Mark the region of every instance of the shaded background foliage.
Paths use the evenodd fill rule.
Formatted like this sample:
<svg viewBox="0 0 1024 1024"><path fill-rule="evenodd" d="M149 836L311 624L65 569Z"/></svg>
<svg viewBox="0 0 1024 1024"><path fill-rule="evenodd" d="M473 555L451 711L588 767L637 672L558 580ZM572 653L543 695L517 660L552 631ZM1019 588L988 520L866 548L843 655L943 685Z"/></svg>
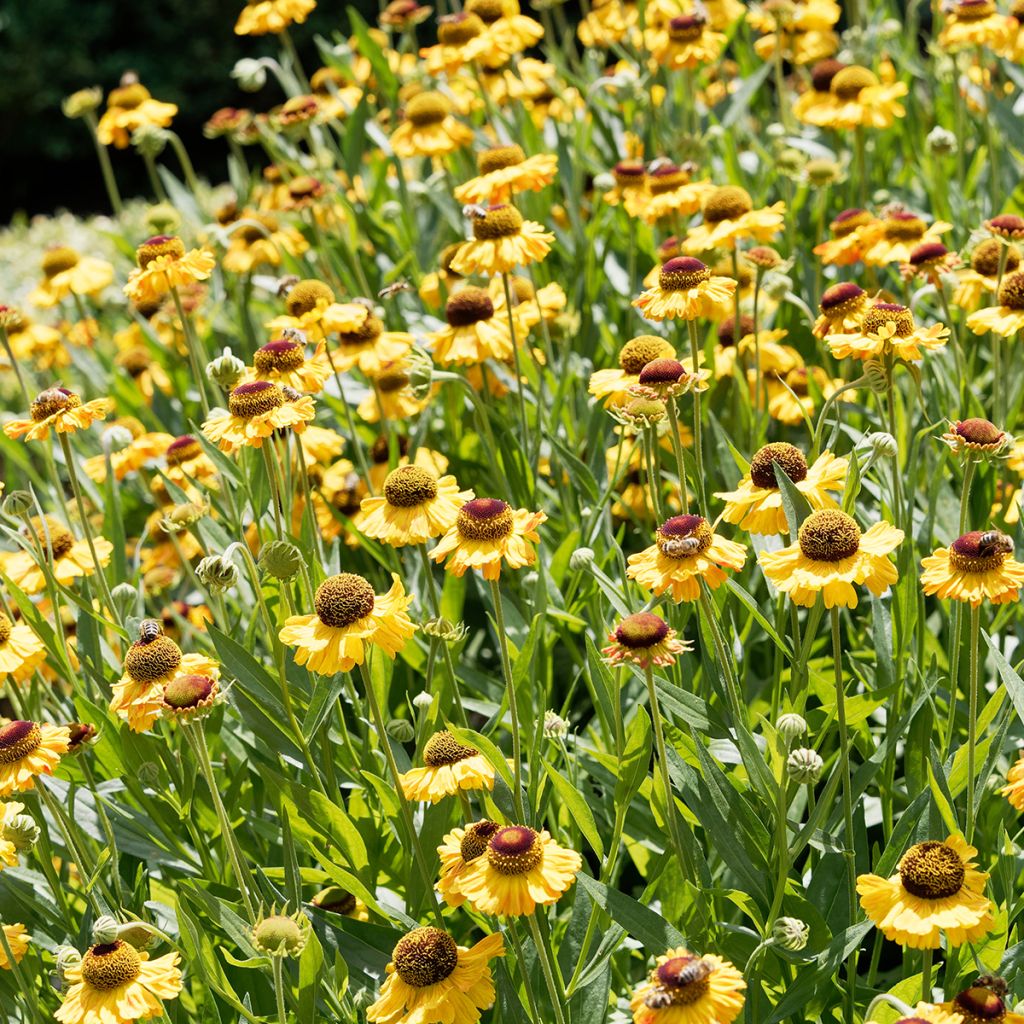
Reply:
<svg viewBox="0 0 1024 1024"><path fill-rule="evenodd" d="M0 222L20 211L33 215L64 207L81 214L106 212L107 202L87 132L82 122L68 121L61 112L61 99L78 89L98 84L108 92L130 68L156 97L180 106L173 127L183 139L200 174L223 178L224 143L204 140L201 125L214 110L230 104L264 110L282 100L273 80L258 94L243 93L226 73L240 58L275 54L275 38L238 38L232 30L243 0L0 0L0 53L4 65L0 83L0 148L8 167L0 197ZM379 7L373 0L323 0L306 24L293 33L303 59L311 68L317 66L315 35L329 36L344 24L344 11L351 6L373 19ZM133 150L110 150L118 180L125 195L149 192L144 166Z"/></svg>

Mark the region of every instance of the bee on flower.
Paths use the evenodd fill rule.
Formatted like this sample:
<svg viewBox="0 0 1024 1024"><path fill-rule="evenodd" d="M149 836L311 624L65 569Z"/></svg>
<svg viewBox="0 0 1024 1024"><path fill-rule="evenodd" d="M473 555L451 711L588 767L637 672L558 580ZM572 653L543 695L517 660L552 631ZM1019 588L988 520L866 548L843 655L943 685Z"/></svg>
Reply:
<svg viewBox="0 0 1024 1024"><path fill-rule="evenodd" d="M487 276L506 273L518 266L524 266L542 261L550 250L554 235L544 231L543 226L537 222L525 220L519 210L508 204L498 204L485 207L468 207L474 237L462 245L451 262L452 269L461 275L479 274Z"/></svg>
<svg viewBox="0 0 1024 1024"><path fill-rule="evenodd" d="M742 974L732 963L712 954L698 955L680 946L657 957L655 966L645 981L635 989L630 1004L634 1024L677 1024L684 1021L688 1024L729 1024L737 1018L743 1009L746 984Z"/></svg>
<svg viewBox="0 0 1024 1024"><path fill-rule="evenodd" d="M925 594L969 603L977 608L986 600L993 604L1004 604L1019 600L1019 591L1024 582L1024 566L1013 558L1014 544L1009 536L997 530L969 532L957 538L946 548L939 548L922 560L921 584Z"/></svg>

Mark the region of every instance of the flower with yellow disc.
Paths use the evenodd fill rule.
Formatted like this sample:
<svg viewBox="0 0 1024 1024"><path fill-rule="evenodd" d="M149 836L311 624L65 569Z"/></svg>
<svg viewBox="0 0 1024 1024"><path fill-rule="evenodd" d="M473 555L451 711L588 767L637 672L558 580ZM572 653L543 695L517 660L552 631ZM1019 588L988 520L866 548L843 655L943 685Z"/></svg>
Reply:
<svg viewBox="0 0 1024 1024"><path fill-rule="evenodd" d="M48 250L42 258L43 281L28 294L28 301L39 308L51 308L70 295L95 297L112 283L114 275L113 267L108 261L88 256L82 256L69 246L57 246Z"/></svg>
<svg viewBox="0 0 1024 1024"><path fill-rule="evenodd" d="M68 752L70 740L70 731L68 727L26 720L13 720L0 727L0 797L7 797L13 793L34 789L36 776L51 775L59 763L62 754Z"/></svg>
<svg viewBox="0 0 1024 1024"><path fill-rule="evenodd" d="M138 266L132 270L124 287L124 294L134 302L139 303L157 301L174 289L179 290L208 279L216 263L212 253L202 248L187 251L181 239L175 236L159 235L148 239L137 248L136 255Z"/></svg>
<svg viewBox="0 0 1024 1024"><path fill-rule="evenodd" d="M445 729L430 736L423 750L424 767L411 769L400 776L399 780L406 800L436 803L445 797L468 791L494 789L495 767L474 748L461 744Z"/></svg>
<svg viewBox="0 0 1024 1024"><path fill-rule="evenodd" d="M439 478L429 470L414 464L395 468L384 481L382 494L363 497L361 504L360 530L366 536L396 547L423 543L448 531L454 524L463 505L473 498L473 491L461 491L454 476L447 475Z"/></svg>
<svg viewBox="0 0 1024 1024"><path fill-rule="evenodd" d="M51 427L58 434L71 433L87 428L97 421L105 418L114 408L114 402L108 398L95 399L83 404L79 396L65 388L58 386L40 392L32 402L30 408L30 420L11 420L4 424L4 433L12 439L24 436L26 440L45 440L49 438Z"/></svg>
<svg viewBox="0 0 1024 1024"><path fill-rule="evenodd" d="M503 563L513 570L534 564L536 553L533 545L540 540L536 529L548 518L543 511L531 512L525 509L516 510L502 500L493 498L474 498L462 506L453 524L429 554L437 563L448 559L444 569L455 576L461 576L470 568L479 570L486 581L499 580Z"/></svg>
<svg viewBox="0 0 1024 1024"><path fill-rule="evenodd" d="M698 955L682 947L668 950L657 958L655 966L645 981L636 988L630 1003L634 1024L730 1024L742 1011L746 984L741 973L732 963L712 954Z"/></svg>
<svg viewBox="0 0 1024 1024"><path fill-rule="evenodd" d="M507 272L518 266L523 266L542 261L550 250L554 235L544 231L543 226L537 222L525 220L519 210L509 204L498 204L485 207L470 207L473 238L462 245L451 262L451 268L461 275L479 274L487 276Z"/></svg>

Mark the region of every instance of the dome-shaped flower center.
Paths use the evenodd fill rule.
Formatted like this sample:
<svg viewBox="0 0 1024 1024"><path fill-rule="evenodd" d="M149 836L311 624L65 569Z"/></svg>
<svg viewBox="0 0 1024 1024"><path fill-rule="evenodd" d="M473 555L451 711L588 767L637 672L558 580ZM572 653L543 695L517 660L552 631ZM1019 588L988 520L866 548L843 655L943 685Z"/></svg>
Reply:
<svg viewBox="0 0 1024 1024"><path fill-rule="evenodd" d="M492 836L487 851L488 860L491 867L500 874L511 876L526 874L540 863L543 855L543 848L538 835L533 829L522 825L512 825L501 828Z"/></svg>
<svg viewBox="0 0 1024 1024"><path fill-rule="evenodd" d="M896 336L903 338L910 336L913 332L915 327L913 315L909 309L899 304L887 303L875 303L865 314L862 323L862 329L866 335L878 332L881 328L892 325L895 329Z"/></svg>
<svg viewBox="0 0 1024 1024"><path fill-rule="evenodd" d="M926 267L930 264L941 262L949 254L949 250L940 242L936 241L921 243L910 252L909 263L916 267Z"/></svg>
<svg viewBox="0 0 1024 1024"><path fill-rule="evenodd" d="M382 372L374 380L375 388L383 394L391 394L400 391L408 385L411 378L406 369L395 369Z"/></svg>
<svg viewBox="0 0 1024 1024"><path fill-rule="evenodd" d="M517 275L510 279L511 292L514 306L533 300L536 294L532 284L528 279Z"/></svg>
<svg viewBox="0 0 1024 1024"><path fill-rule="evenodd" d="M616 164L612 170L612 175L618 187L623 188L639 187L643 184L646 173L645 165L639 161L624 161Z"/></svg>
<svg viewBox="0 0 1024 1024"><path fill-rule="evenodd" d="M118 108L124 110L134 110L151 97L149 90L138 82L112 89L108 97L108 108Z"/></svg>
<svg viewBox="0 0 1024 1024"><path fill-rule="evenodd" d="M638 612L622 619L615 631L615 637L617 642L630 649L642 650L656 646L665 640L669 632L669 626L662 618L652 612Z"/></svg>
<svg viewBox="0 0 1024 1024"><path fill-rule="evenodd" d="M652 195L662 195L673 191L690 182L691 176L688 170L673 164L669 163L659 165L650 171L647 178L647 186Z"/></svg>
<svg viewBox="0 0 1024 1024"><path fill-rule="evenodd" d="M685 378L688 374L682 363L672 357L655 358L643 367L638 376L638 383L648 385L659 385L675 383Z"/></svg>
<svg viewBox="0 0 1024 1024"><path fill-rule="evenodd" d="M53 517L46 514L41 521L37 516L31 520L32 528L37 542L44 552L51 550L54 559L60 559L69 553L75 543L74 538L70 531Z"/></svg>
<svg viewBox="0 0 1024 1024"><path fill-rule="evenodd" d="M637 376L644 367L653 360L665 357L670 357L675 354L672 346L662 338L652 335L641 335L630 340L621 348L619 355L619 365L622 371L631 376Z"/></svg>
<svg viewBox="0 0 1024 1024"><path fill-rule="evenodd" d="M703 34L707 22L705 18L698 14L683 15L672 18L669 23L669 35L671 40L675 42L694 42L700 39Z"/></svg>
<svg viewBox="0 0 1024 1024"><path fill-rule="evenodd" d="M151 638L143 636L129 647L125 660L125 671L133 681L143 683L152 682L171 675L179 668L182 658L182 653L176 642L166 635L159 634Z"/></svg>
<svg viewBox="0 0 1024 1024"><path fill-rule="evenodd" d="M1006 1012L1006 1005L999 993L985 986L975 985L958 993L952 1001L954 1011L959 1012L968 1024L981 1024L988 1021L997 1024L1004 1019Z"/></svg>
<svg viewBox="0 0 1024 1024"><path fill-rule="evenodd" d="M879 80L873 72L861 66L853 65L840 69L833 77L830 84L831 92L840 99L847 101L857 100L862 90L879 84Z"/></svg>
<svg viewBox="0 0 1024 1024"><path fill-rule="evenodd" d="M485 26L481 18L475 14L463 11L455 14L444 16L438 19L437 32L439 42L443 45L452 46L458 46L466 43L480 35L484 30Z"/></svg>
<svg viewBox="0 0 1024 1024"><path fill-rule="evenodd" d="M295 342L284 339L272 341L257 349L254 355L254 367L259 373L287 372L299 369L304 363L304 355L303 346Z"/></svg>
<svg viewBox="0 0 1024 1024"><path fill-rule="evenodd" d="M819 308L824 315L835 316L841 315L861 301L866 294L862 288L852 282L841 282L828 288L822 295Z"/></svg>
<svg viewBox="0 0 1024 1024"><path fill-rule="evenodd" d="M126 985L138 978L141 972L141 959L137 951L129 943L119 940L109 944L92 946L82 959L81 968L83 980L89 988L100 991L110 991Z"/></svg>
<svg viewBox="0 0 1024 1024"><path fill-rule="evenodd" d="M395 946L392 956L395 971L403 982L415 988L422 988L439 983L450 976L458 965L458 948L454 939L444 931L433 927L419 927L408 933Z"/></svg>
<svg viewBox="0 0 1024 1024"><path fill-rule="evenodd" d="M37 749L41 741L41 731L39 725L33 721L19 720L14 720L0 728L0 764L14 764Z"/></svg>
<svg viewBox="0 0 1024 1024"><path fill-rule="evenodd" d="M296 920L286 915L276 914L267 917L257 923L253 931L253 935L256 945L272 953L286 953L296 951L303 943L302 929Z"/></svg>
<svg viewBox="0 0 1024 1024"><path fill-rule="evenodd" d="M441 94L431 91L426 91L413 96L406 105L405 112L406 119L416 127L424 127L439 124L450 114L451 108L449 101Z"/></svg>
<svg viewBox="0 0 1024 1024"><path fill-rule="evenodd" d="M802 554L813 561L830 562L838 562L857 553L861 535L859 527L852 517L838 510L829 509L812 512L800 527L798 535L798 541Z"/></svg>
<svg viewBox="0 0 1024 1024"><path fill-rule="evenodd" d="M526 158L522 147L517 144L511 144L488 148L479 154L477 160L479 172L483 175L523 163Z"/></svg>
<svg viewBox="0 0 1024 1024"><path fill-rule="evenodd" d="M0 611L0 647L6 645L10 638L13 626L11 619L5 614Z"/></svg>
<svg viewBox="0 0 1024 1024"><path fill-rule="evenodd" d="M903 888L915 896L926 899L943 899L957 894L964 884L965 868L960 856L950 847L939 841L926 841L910 848L900 862L899 872Z"/></svg>
<svg viewBox="0 0 1024 1024"><path fill-rule="evenodd" d="M472 221L474 237L479 240L490 240L513 236L519 233L523 226L523 217L515 207L505 204L489 206L481 216L474 215Z"/></svg>
<svg viewBox="0 0 1024 1024"><path fill-rule="evenodd" d="M502 17L518 12L518 8L504 0L467 0L466 9L477 15L488 25L492 24Z"/></svg>
<svg viewBox="0 0 1024 1024"><path fill-rule="evenodd" d="M289 98L277 112L276 117L279 123L286 126L307 121L318 115L319 103L316 97L312 95L300 95Z"/></svg>
<svg viewBox="0 0 1024 1024"><path fill-rule="evenodd" d="M843 63L834 59L826 59L815 64L811 71L812 86L815 91L821 93L829 92L834 77L847 66Z"/></svg>
<svg viewBox="0 0 1024 1024"><path fill-rule="evenodd" d="M321 583L316 592L314 602L316 614L324 625L334 628L342 628L348 626L365 617L373 611L375 600L373 588L365 578L359 575L350 573L343 573L329 577Z"/></svg>
<svg viewBox="0 0 1024 1024"><path fill-rule="evenodd" d="M30 415L35 422L40 422L58 413L80 407L82 403L79 396L62 387L53 387L40 392L32 402L30 408Z"/></svg>
<svg viewBox="0 0 1024 1024"><path fill-rule="evenodd" d="M753 208L752 199L746 190L737 186L722 186L715 189L705 200L703 206L703 215L705 223L713 224L728 220L735 220L750 212Z"/></svg>
<svg viewBox="0 0 1024 1024"><path fill-rule="evenodd" d="M905 211L894 211L883 221L882 228L885 238L890 241L913 242L923 237L927 229L927 225L923 219L912 213Z"/></svg>
<svg viewBox="0 0 1024 1024"><path fill-rule="evenodd" d="M343 348L365 348L373 345L383 332L384 326L383 322L373 314L369 314L362 323L353 331L339 332L339 341Z"/></svg>
<svg viewBox="0 0 1024 1024"><path fill-rule="evenodd" d="M285 400L284 394L278 386L271 382L258 380L239 385L229 395L229 409L232 415L240 418L247 419L268 413L284 404Z"/></svg>
<svg viewBox="0 0 1024 1024"><path fill-rule="evenodd" d="M166 257L173 260L181 259L185 254L185 247L183 241L176 236L158 235L149 238L137 247L136 254L138 266L143 269L159 257Z"/></svg>
<svg viewBox="0 0 1024 1024"><path fill-rule="evenodd" d="M656 537L656 543L661 554L669 558L680 559L694 556L702 553L710 547L713 537L711 526L703 517L693 514L684 514L667 519L659 528Z"/></svg>
<svg viewBox="0 0 1024 1024"><path fill-rule="evenodd" d="M213 694L217 684L212 678L199 674L187 674L175 677L164 689L164 703L174 710L189 710L194 709L209 699Z"/></svg>
<svg viewBox="0 0 1024 1024"><path fill-rule="evenodd" d="M837 239L850 234L854 231L869 224L873 219L872 215L866 210L859 208L853 208L842 211L830 224L830 230Z"/></svg>
<svg viewBox="0 0 1024 1024"><path fill-rule="evenodd" d="M990 17L996 13L997 9L995 3L990 0L959 0L953 12L957 20L968 22L980 21Z"/></svg>
<svg viewBox="0 0 1024 1024"><path fill-rule="evenodd" d="M69 246L56 246L46 251L42 257L41 268L46 278L51 279L59 273L72 269L79 263L80 258L78 253Z"/></svg>
<svg viewBox="0 0 1024 1024"><path fill-rule="evenodd" d="M120 353L115 360L117 366L125 371L134 379L139 377L150 368L152 361L147 349L142 346L134 346Z"/></svg>
<svg viewBox="0 0 1024 1024"><path fill-rule="evenodd" d="M765 445L755 453L750 464L750 474L752 482L759 487L767 489L778 489L778 483L774 469L777 463L792 482L799 483L807 477L808 468L805 456L800 450L791 444L779 442Z"/></svg>
<svg viewBox="0 0 1024 1024"><path fill-rule="evenodd" d="M181 435L172 442L165 453L165 457L169 466L178 466L199 456L202 452L201 445L193 435Z"/></svg>
<svg viewBox="0 0 1024 1024"><path fill-rule="evenodd" d="M971 256L971 266L974 271L983 276L994 277L998 275L1002 251L1006 250L1004 269L1004 273L1014 272L1019 266L1021 257L1020 251L1015 245L1004 246L997 238L989 238L978 244L973 250Z"/></svg>
<svg viewBox="0 0 1024 1024"><path fill-rule="evenodd" d="M446 306L446 319L451 327L465 327L494 317L494 305L486 290L474 287L464 287L455 292L448 300Z"/></svg>
<svg viewBox="0 0 1024 1024"><path fill-rule="evenodd" d="M717 335L719 343L726 347L734 346L738 337L742 339L754 332L754 322L752 316L741 313L738 332L736 328L736 321L734 316L729 316L718 325Z"/></svg>
<svg viewBox="0 0 1024 1024"><path fill-rule="evenodd" d="M511 535L514 523L513 511L506 502L492 498L475 498L463 505L457 517L457 530L464 539L494 541Z"/></svg>
<svg viewBox="0 0 1024 1024"><path fill-rule="evenodd" d="M995 234L1007 239L1024 237L1024 217L1012 214L1003 214L995 217L986 222L986 227Z"/></svg>
<svg viewBox="0 0 1024 1024"><path fill-rule="evenodd" d="M322 910L347 916L354 912L357 905L355 896L338 886L331 886L317 894L312 901L316 907Z"/></svg>
<svg viewBox="0 0 1024 1024"><path fill-rule="evenodd" d="M398 508L412 508L434 499L438 494L436 477L427 470L414 465L397 467L389 474L384 483L383 493L388 504Z"/></svg>
<svg viewBox="0 0 1024 1024"><path fill-rule="evenodd" d="M1002 566L1007 556L1013 552L1013 541L1009 536L999 531L972 531L960 536L949 547L949 557L951 566L960 572L973 573L984 573Z"/></svg>
<svg viewBox="0 0 1024 1024"><path fill-rule="evenodd" d="M955 423L952 432L972 444L985 446L1001 444L1005 437L1005 433L988 420L980 418L971 418Z"/></svg>
<svg viewBox="0 0 1024 1024"><path fill-rule="evenodd" d="M998 292L998 300L1001 306L1017 311L1024 310L1024 273L1014 273L1004 277Z"/></svg>
<svg viewBox="0 0 1024 1024"><path fill-rule="evenodd" d="M685 1006L693 1004L707 991L712 970L712 965L698 956L688 955L672 958L657 967L654 973L655 979L662 991L668 995L673 1006Z"/></svg>
<svg viewBox="0 0 1024 1024"><path fill-rule="evenodd" d="M336 300L332 288L321 282L313 279L301 280L291 288L285 300L288 316L298 318L312 311L320 304L330 305Z"/></svg>
<svg viewBox="0 0 1024 1024"><path fill-rule="evenodd" d="M491 839L500 827L496 822L485 819L473 824L466 829L460 845L460 853L463 860L469 862L476 859L485 853Z"/></svg>
<svg viewBox="0 0 1024 1024"><path fill-rule="evenodd" d="M425 765L435 768L450 765L474 756L478 753L477 749L460 744L447 730L442 730L435 733L430 737L425 745L423 753L423 760Z"/></svg>
<svg viewBox="0 0 1024 1024"><path fill-rule="evenodd" d="M697 258L684 256L670 259L661 266L659 273L659 287L664 291L688 291L709 280L712 275L711 270Z"/></svg>

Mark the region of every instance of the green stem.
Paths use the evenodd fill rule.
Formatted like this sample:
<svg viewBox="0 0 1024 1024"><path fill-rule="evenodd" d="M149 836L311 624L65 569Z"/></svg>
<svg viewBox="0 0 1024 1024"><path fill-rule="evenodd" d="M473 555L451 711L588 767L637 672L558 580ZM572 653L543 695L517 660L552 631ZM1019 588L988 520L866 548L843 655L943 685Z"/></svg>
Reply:
<svg viewBox="0 0 1024 1024"><path fill-rule="evenodd" d="M504 681L509 700L513 753L513 801L518 820L521 824L527 824L526 814L523 802L521 781L522 767L520 729L518 704L508 648L508 642L499 582L491 579L490 588L495 614L496 629Z"/></svg>
<svg viewBox="0 0 1024 1024"><path fill-rule="evenodd" d="M537 950L541 969L551 1000L551 1004L555 1019L557 1024L567 1024L567 1009L565 992L561 990L556 981L555 971L552 962L552 954L549 944L543 940L537 919L537 910L526 916L532 939Z"/></svg>
<svg viewBox="0 0 1024 1024"><path fill-rule="evenodd" d="M969 683L968 706L968 728L966 821L965 836L968 843L972 842L975 826L976 756L977 732L977 710L979 683L980 613L980 605L972 605L970 612Z"/></svg>
<svg viewBox="0 0 1024 1024"><path fill-rule="evenodd" d="M697 470L696 494L700 513L704 514L707 505L706 498L706 485L704 477L701 422L701 398L700 391L695 388L692 392L694 407L694 442L693 447ZM696 375L699 371L699 348L696 324L694 320L688 320L687 324L693 370Z"/></svg>

